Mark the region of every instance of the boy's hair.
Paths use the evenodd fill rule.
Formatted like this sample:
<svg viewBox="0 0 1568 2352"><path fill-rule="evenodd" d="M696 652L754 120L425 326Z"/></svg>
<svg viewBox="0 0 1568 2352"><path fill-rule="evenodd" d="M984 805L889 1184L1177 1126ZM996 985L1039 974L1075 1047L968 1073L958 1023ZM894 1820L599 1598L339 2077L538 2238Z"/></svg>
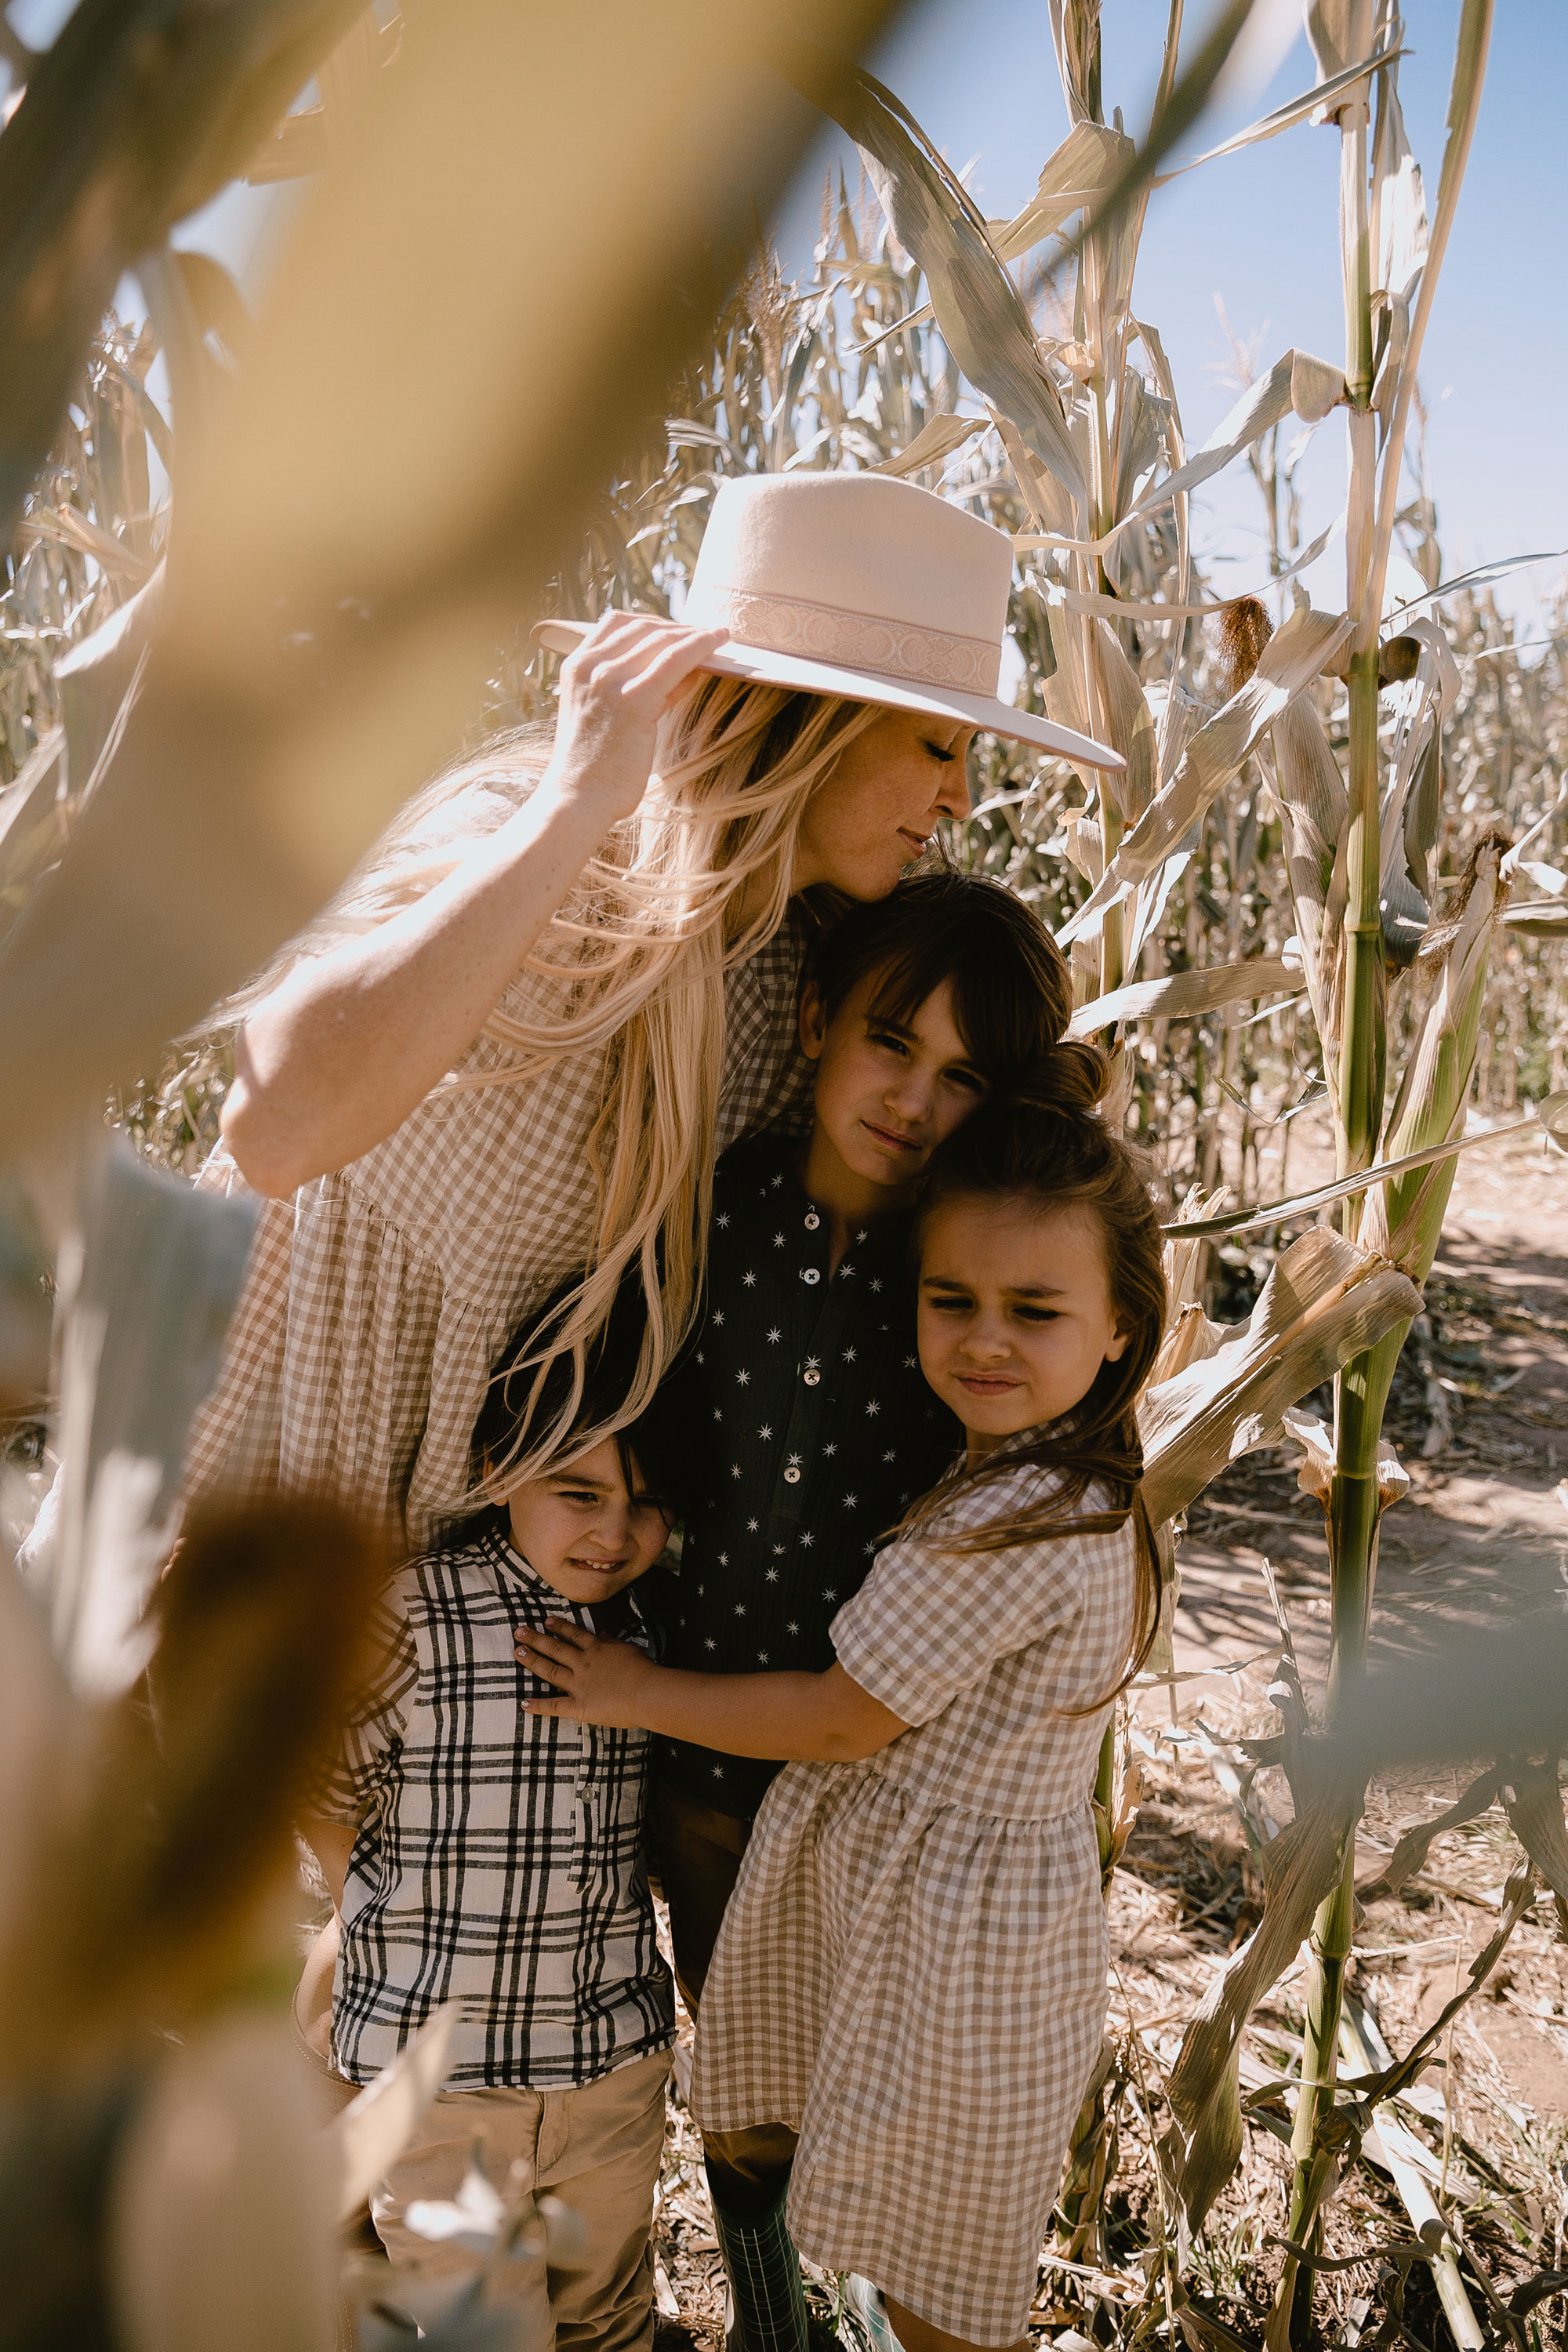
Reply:
<svg viewBox="0 0 1568 2352"><path fill-rule="evenodd" d="M1159 1605L1159 1572L1152 1529L1142 1498L1142 1453L1133 1408L1159 1352L1167 1308L1161 1231L1139 1157L1093 1110L1109 1085L1110 1064L1097 1047L1068 1041L1043 1056L1022 1085L986 1100L935 1151L921 1195L915 1234L917 1252L934 1211L956 1200L1010 1202L1048 1212L1079 1205L1095 1217L1117 1328L1130 1336L1121 1357L1106 1361L1081 1403L1026 1448L1005 1446L961 1482L969 1488L1008 1475L1022 1462L1053 1473L1054 1487L1043 1503L953 1539L956 1551L992 1551L1058 1529L1107 1533L1133 1517L1137 1561L1137 1595L1131 1664L1118 1690L1140 1669L1155 1635ZM953 1499L948 1485L917 1503L903 1523L910 1530L928 1527ZM1082 1517L1078 1508L1093 1485L1110 1488L1112 1509Z"/></svg>
<svg viewBox="0 0 1568 2352"><path fill-rule="evenodd" d="M623 1410L637 1371L645 1318L639 1286L624 1281L606 1324L587 1348L580 1393L574 1408L572 1391L578 1374L570 1350L540 1360L559 1322L559 1306L575 1286L569 1284L517 1328L492 1372L471 1441L471 1479L494 1502L499 1474L528 1452L530 1439L569 1413L571 1434L601 1427ZM663 1414L652 1408L636 1422L614 1433L627 1494L637 1492L639 1471L644 1491L679 1507L682 1487L679 1453ZM570 1454L570 1438L560 1453Z"/></svg>
<svg viewBox="0 0 1568 2352"><path fill-rule="evenodd" d="M1064 1035L1073 1007L1068 964L1037 913L1005 886L978 876L944 870L909 877L880 900L855 905L814 950L805 977L818 988L829 1021L869 972L879 975L871 1011L888 1021L904 1025L943 982L951 982L955 1024L977 1066L996 1085L1016 1080Z"/></svg>

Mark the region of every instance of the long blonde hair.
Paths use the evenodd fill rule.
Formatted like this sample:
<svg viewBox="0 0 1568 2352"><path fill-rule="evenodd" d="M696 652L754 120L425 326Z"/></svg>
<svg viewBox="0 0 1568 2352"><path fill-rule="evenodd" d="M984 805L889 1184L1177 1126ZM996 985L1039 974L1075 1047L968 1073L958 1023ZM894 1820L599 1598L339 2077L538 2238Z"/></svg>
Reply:
<svg viewBox="0 0 1568 2352"><path fill-rule="evenodd" d="M537 1403L550 1360L570 1352L574 1376L565 1402L523 1431L509 1460L493 1464L482 1491L497 1495L567 1448L576 1456L640 1413L693 1323L703 1274L725 1038L724 971L756 952L784 921L804 813L849 743L883 714L874 705L708 676L681 698L661 724L651 782L637 812L613 830L522 964L564 996L561 1017L532 1024L495 1010L482 1033L512 1052L505 1066L461 1072L443 1081L439 1093L530 1082L561 1058L602 1049L606 1055L604 1103L588 1144L599 1196L590 1265L545 1318L533 1356ZM459 795L492 799L488 822L500 823L537 783L551 750L543 729L500 737L438 778L411 803L328 908L261 977L213 1017L231 1024L270 992L300 960L327 952L415 902L462 861L475 835L453 840L448 805ZM647 1315L634 1384L614 1423L576 1428L587 1356L635 1268Z"/></svg>

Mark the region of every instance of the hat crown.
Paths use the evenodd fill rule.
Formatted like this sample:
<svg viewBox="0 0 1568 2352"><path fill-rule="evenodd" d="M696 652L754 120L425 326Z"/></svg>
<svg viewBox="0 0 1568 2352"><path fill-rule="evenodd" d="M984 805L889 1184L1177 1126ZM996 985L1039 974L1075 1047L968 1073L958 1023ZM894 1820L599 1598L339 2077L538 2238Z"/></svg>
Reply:
<svg viewBox="0 0 1568 2352"><path fill-rule="evenodd" d="M741 644L978 694L995 695L1014 560L1008 536L938 496L888 476L802 473L731 478L719 487L695 569L683 618L695 626L722 625Z"/></svg>

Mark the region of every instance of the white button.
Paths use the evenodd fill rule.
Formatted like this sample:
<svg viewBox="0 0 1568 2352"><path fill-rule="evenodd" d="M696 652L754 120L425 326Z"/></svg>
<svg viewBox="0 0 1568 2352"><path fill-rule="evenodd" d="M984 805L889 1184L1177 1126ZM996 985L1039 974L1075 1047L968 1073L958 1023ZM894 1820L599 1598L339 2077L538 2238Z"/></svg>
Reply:
<svg viewBox="0 0 1568 2352"><path fill-rule="evenodd" d="M820 1219L816 1210L808 1210L804 1222L806 1230L815 1231L818 1229L820 1223Z"/></svg>
<svg viewBox="0 0 1568 2352"><path fill-rule="evenodd" d="M812 1369L806 1370L804 1375L805 1383L808 1385L818 1385L821 1376L819 1370Z"/></svg>
<svg viewBox="0 0 1568 2352"><path fill-rule="evenodd" d="M821 1278L819 1269L813 1267L807 1267L802 1270L802 1278L807 1285L814 1286L817 1284Z"/></svg>
<svg viewBox="0 0 1568 2352"><path fill-rule="evenodd" d="M784 1482L794 1484L799 1482L802 1473L798 1467L792 1466L786 1468L784 1473Z"/></svg>

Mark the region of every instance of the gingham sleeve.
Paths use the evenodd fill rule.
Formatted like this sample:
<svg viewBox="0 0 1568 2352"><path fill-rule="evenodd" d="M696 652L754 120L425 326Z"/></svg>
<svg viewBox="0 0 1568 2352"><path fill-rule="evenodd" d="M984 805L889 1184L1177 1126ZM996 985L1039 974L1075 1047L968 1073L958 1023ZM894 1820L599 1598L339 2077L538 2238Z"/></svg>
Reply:
<svg viewBox="0 0 1568 2352"><path fill-rule="evenodd" d="M353 1827L362 1818L372 1792L401 1741L406 1721L405 1703L418 1675L416 1654L405 1609L399 1605L395 1583L374 1606L371 1633L379 1664L355 1696L327 1773L312 1792L309 1809L315 1816Z"/></svg>
<svg viewBox="0 0 1568 2352"><path fill-rule="evenodd" d="M970 1531L1048 1493L1043 1473L1028 1469L962 1496L929 1531L896 1541L880 1554L863 1589L837 1615L830 1629L838 1662L853 1680L908 1725L925 1724L986 1675L996 1660L1072 1627L1085 1607L1087 1563L1081 1540L1066 1534L990 1552L953 1551L943 1547L943 1536Z"/></svg>

